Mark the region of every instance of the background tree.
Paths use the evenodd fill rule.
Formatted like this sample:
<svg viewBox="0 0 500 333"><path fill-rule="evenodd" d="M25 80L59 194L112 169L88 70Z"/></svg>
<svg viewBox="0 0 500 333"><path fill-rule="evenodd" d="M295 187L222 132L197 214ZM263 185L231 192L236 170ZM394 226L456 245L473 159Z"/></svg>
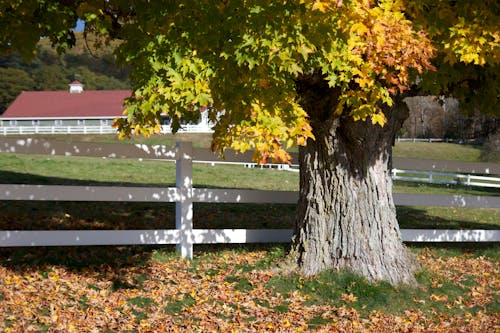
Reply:
<svg viewBox="0 0 500 333"><path fill-rule="evenodd" d="M53 49L49 40L43 39L37 43L35 50L36 55L32 57L31 61L27 62L17 53L11 53L0 57L0 69L3 74L0 77L0 86L5 88L0 93L0 113L6 110L9 104L24 90L67 90L70 82L77 79L84 83L86 89L97 90L130 89L130 83L128 79L129 68L117 66L113 55L114 45L105 46L98 50L94 48L96 38L88 36L89 41L85 41L83 33L75 33L75 47L64 54L59 54Z"/></svg>
<svg viewBox="0 0 500 333"><path fill-rule="evenodd" d="M33 90L35 84L34 80L30 77L28 73L20 69L10 68L0 68L0 114L4 112L9 104L16 98L21 91L26 90Z"/></svg>
<svg viewBox="0 0 500 333"><path fill-rule="evenodd" d="M434 95L443 95L456 97L460 100L462 112L471 114L477 111L492 115L499 115L498 100L500 93L500 70L499 66L500 52L500 36L499 21L500 5L498 1L490 0L474 2L464 0L452 1L441 1L424 0L420 1L407 1L406 11L417 27L427 30L438 49L438 53L433 61L440 70L426 73L421 78L420 88Z"/></svg>
<svg viewBox="0 0 500 333"><path fill-rule="evenodd" d="M68 79L68 74L66 70L61 65L53 64L55 65L43 66L39 66L31 71L32 75L36 83L35 88L36 91L47 90L51 91L54 90L65 90L68 88L68 84L73 80Z"/></svg>
<svg viewBox="0 0 500 333"><path fill-rule="evenodd" d="M443 90L456 81L455 76L447 78L449 68L456 65L473 78L471 64L490 78L490 61L496 67L497 57L488 55L499 51L493 29L471 29L472 37L486 38L485 49L468 51L471 37L457 38L453 31L462 24L462 18L454 13L440 12L441 6L421 1L414 5L397 0L301 1L161 1L156 2L112 0L57 4L44 0L56 17L64 11L66 18L80 17L85 20L88 29L122 41L116 49L117 60L132 67L133 94L128 102L127 119L115 122L124 136L133 133L151 134L158 130L162 112L172 117L175 132L181 120L196 120L202 108L210 107L209 116L215 123L212 148L222 153L227 146L239 150L255 149L255 159L264 162L270 159L289 161L288 147L298 144L301 175L297 221L289 259L304 275L313 275L323 270L334 268L347 269L372 280L386 280L394 284L414 282L415 261L401 241L393 200L389 168L392 142L395 134L409 113L402 97L427 89ZM36 15L25 8L19 9L12 0L5 9L14 14L6 18L0 14L0 23L8 28L0 47L7 50L15 46L12 42L18 35L12 29L18 20L29 16L37 22ZM71 39L71 33L63 29L49 30L44 16L37 31L46 33L61 48ZM487 7L475 13L473 6L460 1L443 1L450 9L461 5L473 24ZM434 76L424 74L435 68L429 63L438 47L440 72ZM443 15L446 19L432 22L425 15ZM17 48L25 51L30 49L24 44ZM493 23L497 10L487 21ZM425 30L434 38L434 45Z"/></svg>
<svg viewBox="0 0 500 333"><path fill-rule="evenodd" d="M500 131L496 130L498 131L489 135L483 147L483 148L481 155L481 159L485 161L489 161L499 163L500 161Z"/></svg>

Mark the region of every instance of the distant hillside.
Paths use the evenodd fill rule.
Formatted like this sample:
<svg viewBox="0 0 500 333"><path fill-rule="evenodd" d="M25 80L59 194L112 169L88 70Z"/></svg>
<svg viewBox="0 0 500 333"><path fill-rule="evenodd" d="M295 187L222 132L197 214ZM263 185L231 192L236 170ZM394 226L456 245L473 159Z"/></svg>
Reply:
<svg viewBox="0 0 500 333"><path fill-rule="evenodd" d="M124 89L130 89L130 83L128 79L129 72L128 68L121 68L116 65L113 55L113 51L117 44L107 45L102 44L100 49L96 45L99 41L93 36L87 36L86 41L81 33L76 33L77 41L75 47L61 56L52 48L48 40L42 39L38 47L38 53L30 63L24 62L18 55L14 54L0 57L0 115L17 96L22 91L41 90L63 90L68 89L68 83L76 79L85 84L85 89L91 90Z"/></svg>

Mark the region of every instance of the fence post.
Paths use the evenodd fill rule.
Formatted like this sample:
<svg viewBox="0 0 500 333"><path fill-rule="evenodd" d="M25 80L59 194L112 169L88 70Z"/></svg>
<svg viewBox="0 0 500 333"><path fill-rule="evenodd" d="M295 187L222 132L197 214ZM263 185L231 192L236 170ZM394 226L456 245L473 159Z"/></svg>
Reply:
<svg viewBox="0 0 500 333"><path fill-rule="evenodd" d="M192 146L191 142L178 142L176 145L177 150L176 163L176 185L179 197L178 201L176 201L176 229L179 230L180 236L180 242L176 247L182 258L192 259L193 255L193 241L192 237L193 223L193 199L192 176Z"/></svg>

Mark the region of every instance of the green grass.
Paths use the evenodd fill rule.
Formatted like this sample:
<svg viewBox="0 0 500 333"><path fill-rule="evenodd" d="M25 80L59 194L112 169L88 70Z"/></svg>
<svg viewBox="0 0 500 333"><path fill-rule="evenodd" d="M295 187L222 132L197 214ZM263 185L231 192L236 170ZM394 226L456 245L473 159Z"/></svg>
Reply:
<svg viewBox="0 0 500 333"><path fill-rule="evenodd" d="M61 185L70 184L130 185L175 186L175 166L174 162L156 161L143 161L128 159L107 159L87 157L75 157L13 154L0 154L0 183L49 184L57 184ZM224 188L241 188L269 190L298 191L299 177L297 173L285 172L272 169L250 169L235 165L215 165L194 163L193 168L193 182L195 187ZM456 194L469 195L500 195L499 190L486 188L431 184L422 184L410 182L395 181L394 191L400 193Z"/></svg>
<svg viewBox="0 0 500 333"><path fill-rule="evenodd" d="M451 307L445 302L436 299L432 299L432 295L438 295L445 298L451 302L457 299L467 302L467 289L474 287L478 283L475 279L470 277L456 281L446 279L429 270L423 269L416 276L418 284L413 287L406 286L396 287L385 282L371 283L360 277L345 271L325 271L311 278L305 278L295 273L274 275L270 280L265 283L266 289L272 290L275 295L288 295L298 291L306 298L305 305L314 305L319 306L327 304L339 307L347 305L355 309L364 315L378 311L390 314L401 314L408 309L418 310L428 314L438 312L461 316L469 312L475 313L486 309L476 308ZM417 255L428 256L432 258L441 258L437 261L444 265L447 259L461 258L466 257L493 260L498 260L500 253L498 244L469 245L439 244L430 248L426 245L411 246L411 250ZM257 270L273 269L276 264L281 261L287 250L283 245L274 246L270 245L266 257L259 262L250 266L244 265L233 268L238 272L249 272ZM238 280L237 276L227 276L226 281L235 284L235 290L247 291L257 287L250 285L246 279ZM288 304L285 299L282 304L272 307L264 301L258 304L278 312L288 312ZM198 257L198 265L205 260L214 258L214 254L218 256L217 252L206 252ZM310 321L310 328L322 323L321 316ZM498 307L491 303L485 311L497 311ZM354 297L352 301L342 297L351 293ZM249 251L245 247L235 250L239 252Z"/></svg>
<svg viewBox="0 0 500 333"><path fill-rule="evenodd" d="M375 311L380 311L391 314L400 314L404 311L411 308L427 313L438 311L447 313L451 315L463 315L472 309L446 306L446 302L436 300L432 301L431 295L437 295L444 296L450 301L457 299L466 294L466 287L472 287L478 283L471 278L459 282L443 279L434 273L425 269L416 274L418 285L414 286L395 287L385 282L371 283L360 277L345 271L325 271L311 278L306 278L294 273L286 275L277 275L267 282L267 288L273 289L275 293L288 294L298 291L305 296L307 305L316 305L329 304L339 307L347 304L366 315ZM473 246L460 246L444 244L433 246L432 250L425 246L417 246L410 248L417 255L423 254L441 258L442 263L455 257L488 258L493 261L498 259L500 251L499 245ZM312 327L322 323L321 316L309 322ZM346 300L341 296L350 294L354 296L353 300ZM498 305L490 305L489 311L499 310ZM278 261L282 252L274 252L279 254L274 261ZM472 312L480 311L483 309L475 308ZM426 300L418 303L417 300ZM467 296L463 301L467 302Z"/></svg>
<svg viewBox="0 0 500 333"><path fill-rule="evenodd" d="M347 303L342 299L342 295L347 294L351 294L355 296L356 300L349 304L359 311L366 311L365 314L374 311L382 311L394 314L413 305L413 297L421 296L417 288L396 288L387 283L383 282L375 284L369 283L365 280L355 275L348 272L341 272L325 271L310 279L305 279L297 274L293 274L286 276L279 276L269 281L268 287L274 289L276 293L287 294L299 289L309 300L308 304L319 306L326 303L338 307Z"/></svg>
<svg viewBox="0 0 500 333"><path fill-rule="evenodd" d="M64 185L68 184L103 185L139 185L162 186L175 186L175 163L163 161L143 161L128 159L107 159L88 157L68 157L60 156L0 154L0 183L49 184ZM198 187L247 188L251 189L298 190L298 178L297 174L264 169L248 169L241 166L231 165L218 165L214 166L195 163L193 167L193 184Z"/></svg>
<svg viewBox="0 0 500 333"><path fill-rule="evenodd" d="M481 154L481 146L475 145L466 145L450 143L441 143L435 142L431 143L425 142L397 142L393 150L394 157L407 158L445 160L453 160L467 162L481 162L480 156Z"/></svg>

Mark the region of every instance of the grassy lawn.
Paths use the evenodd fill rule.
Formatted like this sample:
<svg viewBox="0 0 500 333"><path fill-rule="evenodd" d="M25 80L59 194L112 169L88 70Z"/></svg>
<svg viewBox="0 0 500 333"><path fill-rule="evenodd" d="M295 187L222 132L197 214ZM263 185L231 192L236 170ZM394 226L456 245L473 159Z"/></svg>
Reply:
<svg viewBox="0 0 500 333"><path fill-rule="evenodd" d="M69 184L109 184L132 185L171 186L175 185L175 163L162 161L143 161L128 159L108 159L85 157L75 157L13 154L0 154L0 183ZM193 178L194 186L199 187L245 188L253 189L293 191L298 190L299 177L297 173L280 171L273 169L250 169L237 165L215 165L194 163L193 168ZM421 184L412 182L396 181L394 185L394 191L400 193L458 194L469 195L500 195L498 189L434 184Z"/></svg>
<svg viewBox="0 0 500 333"><path fill-rule="evenodd" d="M60 156L0 154L0 183L67 184L96 184L107 185L111 184L130 185L175 186L175 163L162 161L143 161L127 159L106 159L86 157L68 157ZM195 163L193 167L193 182L196 187L250 188L255 189L298 190L298 176L294 173L263 169L247 169L242 166L228 165L218 165L214 166Z"/></svg>
<svg viewBox="0 0 500 333"><path fill-rule="evenodd" d="M481 146L475 145L466 145L460 144L435 142L431 143L425 142L397 142L393 150L394 156L404 158L422 158L440 160L453 160L467 162L480 162Z"/></svg>

